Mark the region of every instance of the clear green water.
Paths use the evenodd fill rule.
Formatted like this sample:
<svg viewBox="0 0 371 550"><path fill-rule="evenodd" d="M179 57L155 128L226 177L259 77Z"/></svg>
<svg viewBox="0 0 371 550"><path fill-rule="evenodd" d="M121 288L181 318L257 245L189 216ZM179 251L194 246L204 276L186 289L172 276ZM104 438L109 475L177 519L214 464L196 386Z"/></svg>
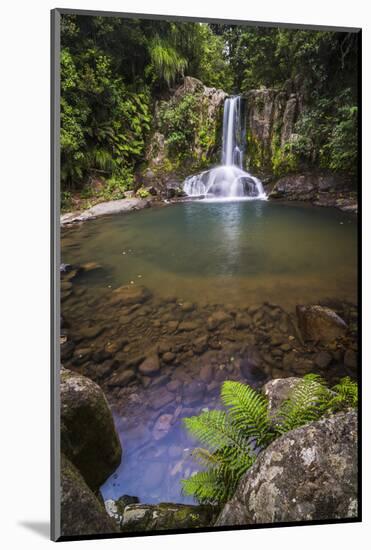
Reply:
<svg viewBox="0 0 371 550"><path fill-rule="evenodd" d="M127 214L101 218L62 232L62 262L77 264L94 261L100 263L105 268L95 280L95 284L118 286L125 284L143 284L160 296L172 295L199 303L249 304L267 301L291 308L298 303L314 302L328 297L356 302L357 225L355 216L332 209L264 201L208 202L185 202L161 208L153 208Z"/></svg>

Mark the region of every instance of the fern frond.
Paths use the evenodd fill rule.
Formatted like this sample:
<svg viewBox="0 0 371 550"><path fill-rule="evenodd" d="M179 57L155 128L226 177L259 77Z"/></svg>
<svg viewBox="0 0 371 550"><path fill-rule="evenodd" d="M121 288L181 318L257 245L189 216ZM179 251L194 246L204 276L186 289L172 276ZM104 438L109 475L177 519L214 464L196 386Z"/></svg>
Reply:
<svg viewBox="0 0 371 550"><path fill-rule="evenodd" d="M266 398L247 385L233 381L225 381L222 386L221 391L221 398L224 405L229 408L230 415L238 429L244 432L248 437L256 440L257 447L265 446L272 438L273 434L270 428L270 421L268 413L268 402Z"/></svg>
<svg viewBox="0 0 371 550"><path fill-rule="evenodd" d="M190 434L199 440L202 444L207 446L210 450L214 451L223 447L235 447L240 452L248 454L251 450L249 443L243 433L239 431L224 411L215 410L205 412L197 416L190 417L183 420L186 427Z"/></svg>
<svg viewBox="0 0 371 550"><path fill-rule="evenodd" d="M358 384L349 377L346 377L341 379L339 383L335 385L332 389L334 394L330 401L327 408L333 412L349 407L357 407L358 403Z"/></svg>
<svg viewBox="0 0 371 550"><path fill-rule="evenodd" d="M185 57L184 57L170 44L158 35L156 35L150 43L150 51L151 61L155 71L159 77L164 79L169 86L174 81L178 74L183 75L185 69L188 63Z"/></svg>
<svg viewBox="0 0 371 550"><path fill-rule="evenodd" d="M220 465L221 461L217 455L204 448L196 447L191 453L192 458L194 458L200 465L205 467L209 466L213 466Z"/></svg>
<svg viewBox="0 0 371 550"><path fill-rule="evenodd" d="M194 474L189 478L181 481L183 494L193 496L200 504L221 504L226 502L232 497L236 490L241 476L240 472L227 470L220 468L214 468L207 471L198 472Z"/></svg>
<svg viewBox="0 0 371 550"><path fill-rule="evenodd" d="M331 397L331 393L326 386L322 378L317 375L311 374L305 376L297 384L290 393L289 397L280 407L276 415L277 429L278 433L282 434L311 422L318 420L327 409Z"/></svg>
<svg viewBox="0 0 371 550"><path fill-rule="evenodd" d="M224 502L226 497L226 490L221 473L218 469L211 469L204 472L197 472L189 478L181 481L183 494L195 497L199 503L208 503L212 504L217 503Z"/></svg>

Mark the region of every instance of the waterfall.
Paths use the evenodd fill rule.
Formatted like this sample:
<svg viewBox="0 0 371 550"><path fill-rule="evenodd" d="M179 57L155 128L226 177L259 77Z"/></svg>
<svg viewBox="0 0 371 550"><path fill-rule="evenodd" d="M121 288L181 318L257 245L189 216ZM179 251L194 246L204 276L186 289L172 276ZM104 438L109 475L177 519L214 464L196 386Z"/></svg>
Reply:
<svg viewBox="0 0 371 550"><path fill-rule="evenodd" d="M190 176L184 181L184 190L187 196L213 198L256 198L265 199L266 197L261 181L247 172L243 170L243 159L245 135L243 120L242 103L240 95L225 99L223 118L223 133L221 165L196 175Z"/></svg>

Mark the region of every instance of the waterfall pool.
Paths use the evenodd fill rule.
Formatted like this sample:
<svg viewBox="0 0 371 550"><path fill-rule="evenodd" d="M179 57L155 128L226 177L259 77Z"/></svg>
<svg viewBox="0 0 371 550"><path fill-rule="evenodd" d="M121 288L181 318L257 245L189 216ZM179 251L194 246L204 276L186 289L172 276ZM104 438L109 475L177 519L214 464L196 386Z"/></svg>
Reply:
<svg viewBox="0 0 371 550"><path fill-rule="evenodd" d="M241 201L193 201L90 221L79 227L65 230L62 235L62 259L64 263L79 264L92 261L100 263L104 269L93 278L90 284L119 286L126 284L143 284L159 296L174 295L182 299L201 303L248 304L269 301L290 309L299 303L312 303L328 297L356 302L357 222L353 215L333 209L256 200Z"/></svg>
<svg viewBox="0 0 371 550"><path fill-rule="evenodd" d="M340 348L329 352L320 344L303 345L292 323L296 304L329 301L340 313L353 328L357 314L356 302L357 224L355 217L337 210L256 200L234 201L194 201L98 219L62 231L62 262L86 268L63 272L61 285L62 315L61 355L64 366L90 377L101 385L111 406L123 449L122 464L101 488L104 499L116 499L125 494L138 497L144 503L173 502L193 502L181 492L181 481L200 468L191 457L191 449L198 444L185 433L182 418L220 407L219 392L223 380L239 380L259 388L266 380L316 372L334 381L345 375L356 377L356 368L345 364L345 351L355 354L356 328ZM116 300L115 289L123 285L132 290L134 298L124 304ZM151 375L145 375L140 368L146 356L151 358ZM331 364L322 368L316 357L324 352ZM151 293L140 292L142 285Z"/></svg>

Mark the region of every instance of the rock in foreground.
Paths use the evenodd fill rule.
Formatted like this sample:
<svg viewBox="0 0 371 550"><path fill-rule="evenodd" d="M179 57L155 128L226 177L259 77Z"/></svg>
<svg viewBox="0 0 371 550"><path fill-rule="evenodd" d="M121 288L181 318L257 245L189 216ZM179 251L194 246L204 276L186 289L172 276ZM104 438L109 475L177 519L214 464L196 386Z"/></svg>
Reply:
<svg viewBox="0 0 371 550"><path fill-rule="evenodd" d="M91 380L83 376L62 368L60 389L61 399L61 445L62 451L80 471L88 486L95 492L100 486L117 467L120 463L121 457L121 445L114 424L111 412L104 394L99 386Z"/></svg>
<svg viewBox="0 0 371 550"><path fill-rule="evenodd" d="M210 527L215 520L216 516L215 507L203 505L202 506L166 503L162 503L156 505L136 504L132 504L125 507L122 519L121 526L122 530L126 532L133 532L155 530L171 530L192 529L206 527Z"/></svg>
<svg viewBox="0 0 371 550"><path fill-rule="evenodd" d="M258 458L253 466L242 479L233 498L226 504L217 520L216 525L220 526L243 525L282 522L357 518L357 416L355 412L347 412L338 414L292 431L273 442Z"/></svg>
<svg viewBox="0 0 371 550"><path fill-rule="evenodd" d="M108 516L104 507L88 486L79 472L67 458L62 455L61 460L61 536L71 536L100 534L120 532L112 518Z"/></svg>
<svg viewBox="0 0 371 550"><path fill-rule="evenodd" d="M296 311L300 330L304 340L320 341L325 342L331 342L337 338L345 335L347 328L346 323L330 308L317 305L312 305L308 306L297 306Z"/></svg>

